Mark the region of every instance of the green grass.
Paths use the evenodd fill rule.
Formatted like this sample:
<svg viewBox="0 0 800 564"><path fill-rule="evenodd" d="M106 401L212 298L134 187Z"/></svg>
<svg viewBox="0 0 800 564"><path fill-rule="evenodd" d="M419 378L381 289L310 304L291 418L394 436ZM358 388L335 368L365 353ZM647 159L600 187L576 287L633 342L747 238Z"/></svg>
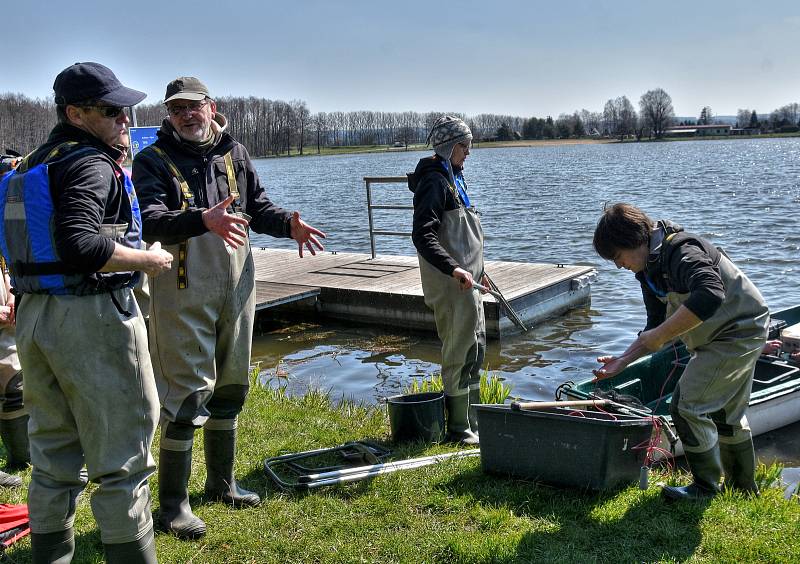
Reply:
<svg viewBox="0 0 800 564"><path fill-rule="evenodd" d="M388 424L384 408L345 402L332 406L329 396L319 392L289 399L280 390L254 388L241 417L237 473L244 487L257 491L265 498L261 507L235 510L203 498L202 432L196 435L194 465L190 488L194 510L208 524L209 534L199 542L183 542L162 533L156 536L160 563L339 563L362 562L392 563L633 562L787 562L800 560L800 503L783 500L780 489L767 489L759 499L726 493L707 504L664 504L655 482L667 479L662 473L651 476L651 487L643 492L633 486L617 491L598 493L558 489L482 474L478 457L454 461L307 494L289 494L276 490L263 473L262 462L268 456L335 445L358 439L387 440ZM78 502L76 562L102 562L102 547L89 505L90 487ZM396 459L445 452L450 448L412 443L395 450ZM7 552L13 562L30 562L29 540L22 540ZM24 493L2 491L0 502L24 502ZM157 500L158 483L154 476L150 483ZM765 478L771 470L762 468L760 472Z"/></svg>

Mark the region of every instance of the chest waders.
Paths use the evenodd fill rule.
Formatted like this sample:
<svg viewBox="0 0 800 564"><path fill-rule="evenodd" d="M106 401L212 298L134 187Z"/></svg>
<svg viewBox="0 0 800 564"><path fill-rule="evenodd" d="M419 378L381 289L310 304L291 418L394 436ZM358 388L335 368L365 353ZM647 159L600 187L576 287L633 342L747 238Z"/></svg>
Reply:
<svg viewBox="0 0 800 564"><path fill-rule="evenodd" d="M68 561L74 547L73 525L76 499L88 479L97 484L91 495L91 505L104 544L120 546L147 536L153 530L148 479L156 467L150 452L157 421L158 401L147 345L146 329L130 288L136 278L130 273L99 273L97 285L89 275L61 271L53 234L54 205L50 197L48 166L56 161L46 161L29 169L23 163L12 176L3 179L9 182L3 226L4 252L7 248L18 290L25 292L17 312L16 338L20 360L25 376L25 406L31 416L28 425L32 471L28 497L34 560L57 554ZM113 223L99 225L97 234L129 248L139 248L141 224L133 185L111 158L90 147L76 147L65 158L86 151L98 156L85 164L87 171L98 171L109 184L111 201L90 203L102 215L104 209L121 204ZM97 165L100 159L108 161L113 171Z"/></svg>
<svg viewBox="0 0 800 564"><path fill-rule="evenodd" d="M243 245L233 249L214 233L209 232L178 244L163 247L179 259L170 270L151 280L150 348L161 402L161 443L159 467L160 526L181 538L194 539L205 535L206 524L191 511L188 490L194 431L203 426L207 476L206 494L236 506L255 505L261 501L258 496L239 487L233 475L237 418L243 406L249 386L249 370L255 309L255 275L248 234ZM228 194L234 196L234 211L243 217L234 164L230 154L224 154L225 174L216 177L218 192L224 200L226 189L219 185L224 177ZM194 205L194 195L184 177L163 149L153 146L181 188L183 210ZM214 174L216 165L213 159L209 164Z"/></svg>
<svg viewBox="0 0 800 564"><path fill-rule="evenodd" d="M664 495L672 498L703 497L716 493L723 470L726 477L725 484L745 491L758 491L754 482L755 460L751 432L746 415L755 367L766 340L769 315L765 301L756 286L721 252L718 266L725 290L725 298L713 316L680 337L692 354L671 398L670 411L693 474L694 484L685 488L665 488ZM667 316L672 315L689 297L688 293L669 292L659 299L667 305Z"/></svg>
<svg viewBox="0 0 800 564"><path fill-rule="evenodd" d="M456 278L444 274L418 254L421 279L426 305L433 310L438 334L442 344L442 376L445 390L447 415L447 430L450 437L477 430L477 418L469 410L470 403L480 403L480 371L485 355L485 321L481 294L474 289L462 291ZM484 235L476 209L465 206L451 185L457 201L461 204L457 209L444 212L438 233L439 243L460 267L469 272L475 281L480 281L484 269L483 252Z"/></svg>

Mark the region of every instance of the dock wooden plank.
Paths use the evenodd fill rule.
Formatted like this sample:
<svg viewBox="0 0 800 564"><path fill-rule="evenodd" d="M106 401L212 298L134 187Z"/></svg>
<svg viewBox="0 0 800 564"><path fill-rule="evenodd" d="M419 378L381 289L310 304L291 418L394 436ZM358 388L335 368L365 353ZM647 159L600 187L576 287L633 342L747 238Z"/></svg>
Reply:
<svg viewBox="0 0 800 564"><path fill-rule="evenodd" d="M256 309L260 310L316 296L321 292L321 288L289 284L285 284L256 281Z"/></svg>

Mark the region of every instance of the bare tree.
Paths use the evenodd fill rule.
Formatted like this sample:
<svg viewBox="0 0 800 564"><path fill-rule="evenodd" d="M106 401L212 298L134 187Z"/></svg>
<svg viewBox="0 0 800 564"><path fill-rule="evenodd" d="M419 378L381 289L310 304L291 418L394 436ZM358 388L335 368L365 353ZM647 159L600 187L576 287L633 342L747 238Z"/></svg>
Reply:
<svg viewBox="0 0 800 564"><path fill-rule="evenodd" d="M672 104L671 98L661 87L648 91L641 96L639 103L642 116L646 120L646 124L657 138L663 136L665 130L671 123L674 117L674 110Z"/></svg>
<svg viewBox="0 0 800 564"><path fill-rule="evenodd" d="M749 125L752 113L751 109L738 109L737 114L737 127L741 128L745 128L749 127Z"/></svg>
<svg viewBox="0 0 800 564"><path fill-rule="evenodd" d="M635 109L632 104L626 96L622 96L615 99L609 99L606 103L604 107L603 117L605 125L604 129L606 134L620 137L621 142L626 135L634 133L637 118Z"/></svg>

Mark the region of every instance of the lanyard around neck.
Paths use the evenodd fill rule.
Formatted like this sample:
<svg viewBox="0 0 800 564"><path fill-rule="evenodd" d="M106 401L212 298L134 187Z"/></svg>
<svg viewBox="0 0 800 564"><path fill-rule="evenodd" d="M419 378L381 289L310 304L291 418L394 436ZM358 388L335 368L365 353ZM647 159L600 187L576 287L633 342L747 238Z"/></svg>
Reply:
<svg viewBox="0 0 800 564"><path fill-rule="evenodd" d="M465 182L461 173L456 176L452 171L450 167L449 161L442 161L444 168L448 171L450 178L452 178L459 197L467 208L471 207L469 196L467 195Z"/></svg>

